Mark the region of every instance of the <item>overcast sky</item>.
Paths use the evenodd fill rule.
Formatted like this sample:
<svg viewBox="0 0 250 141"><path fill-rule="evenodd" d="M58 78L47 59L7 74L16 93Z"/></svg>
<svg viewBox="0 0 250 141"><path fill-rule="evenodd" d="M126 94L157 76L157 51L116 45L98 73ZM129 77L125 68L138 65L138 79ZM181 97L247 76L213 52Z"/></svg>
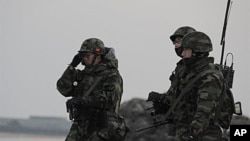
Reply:
<svg viewBox="0 0 250 141"><path fill-rule="evenodd" d="M119 60L119 68L124 80L124 87L123 102L131 99L135 97L146 99L150 91L165 92L169 87L169 76L175 67L176 62L180 59L175 54L172 43L170 42L169 37L178 27L186 25L194 27L197 30L202 31L209 35L212 40L214 49L210 56L215 56L215 62L220 63L221 48L220 41L226 8L227 0L0 0L0 117L28 117L31 115L68 117L65 106L65 101L68 99L64 97L56 90L56 82L79 49L82 42L86 39L92 37L99 38L104 41L106 46L115 48L117 57ZM250 38L250 23L249 0L233 0L233 3L228 23L226 38L226 53L231 51L234 55L234 64L235 74L233 88L235 99L242 102L244 115L250 116L250 74L249 52ZM231 58L229 58L227 63L231 63Z"/></svg>

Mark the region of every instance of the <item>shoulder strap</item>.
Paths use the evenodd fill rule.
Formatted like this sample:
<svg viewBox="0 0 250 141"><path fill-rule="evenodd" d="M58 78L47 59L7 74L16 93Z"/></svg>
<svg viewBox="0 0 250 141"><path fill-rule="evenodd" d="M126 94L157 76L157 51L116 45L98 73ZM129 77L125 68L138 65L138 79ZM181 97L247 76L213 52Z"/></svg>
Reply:
<svg viewBox="0 0 250 141"><path fill-rule="evenodd" d="M176 107L179 103L181 99L182 99L186 92L193 88L194 86L193 84L201 77L208 73L213 73L217 71L213 69L209 69L201 72L194 78L182 89L180 94L171 106L167 112L164 116L161 121L166 121L172 112Z"/></svg>
<svg viewBox="0 0 250 141"><path fill-rule="evenodd" d="M87 96L91 93L98 83L102 78L103 77L97 77L96 81L92 84L92 85L84 95L85 96Z"/></svg>
<svg viewBox="0 0 250 141"><path fill-rule="evenodd" d="M89 96L89 95L97 85L100 81L100 80L109 76L115 75L113 74L115 73L111 73L111 74L107 76L106 73L109 71L105 71L102 73L103 74L98 77L97 78L96 80L84 95L85 96ZM120 105L119 107L121 100L121 96L119 96L119 99L116 104L115 109L115 111L118 115L119 111Z"/></svg>
<svg viewBox="0 0 250 141"><path fill-rule="evenodd" d="M84 95L85 96L87 96L91 93L98 83L98 81L99 83L101 79L105 77L107 77L107 73L110 71L106 70L101 73L99 75L95 81Z"/></svg>

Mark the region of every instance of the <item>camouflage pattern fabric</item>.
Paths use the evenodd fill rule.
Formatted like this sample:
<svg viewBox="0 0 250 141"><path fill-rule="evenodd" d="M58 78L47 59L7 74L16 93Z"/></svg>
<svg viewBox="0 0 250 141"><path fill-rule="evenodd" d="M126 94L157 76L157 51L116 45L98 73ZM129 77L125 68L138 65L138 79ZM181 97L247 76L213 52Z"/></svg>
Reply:
<svg viewBox="0 0 250 141"><path fill-rule="evenodd" d="M170 36L170 39L173 43L176 37L182 37L187 34L193 32L197 31L192 27L188 26L183 26L179 28Z"/></svg>
<svg viewBox="0 0 250 141"><path fill-rule="evenodd" d="M171 80L171 85L169 90L168 93L172 93L174 94L177 92L174 92L174 88L179 84L180 80L182 80L186 74L186 68L185 63L184 65L182 58L177 64L175 69L172 73L172 74L169 78L170 82Z"/></svg>
<svg viewBox="0 0 250 141"><path fill-rule="evenodd" d="M104 54L105 50L104 44L103 41L99 40L101 39L93 38L89 38L91 39L87 39L83 42L79 51L79 53L88 52L99 54Z"/></svg>
<svg viewBox="0 0 250 141"><path fill-rule="evenodd" d="M182 41L181 45L184 49L187 48L191 49L193 53L204 53L211 52L213 49L213 47L211 39L210 40L209 36L202 32L194 31L196 32L192 32L184 36L184 37Z"/></svg>
<svg viewBox="0 0 250 141"><path fill-rule="evenodd" d="M185 63L184 65L182 58L176 65L176 66L175 70L174 70L169 78L170 82L171 80L171 85L167 92L163 93L161 97L162 106L163 105L171 105L171 103L173 103L176 98L176 93L177 93L175 88L183 78L186 74L186 70ZM175 124L172 123L172 124L167 125L169 126L169 130L168 135L171 136L175 136ZM169 109L164 110L166 111ZM171 116L170 119L172 118Z"/></svg>
<svg viewBox="0 0 250 141"><path fill-rule="evenodd" d="M194 84L195 86L190 89L182 99L175 109L173 115L174 121L176 125L176 139L179 141L185 141L188 137L192 135L197 141L220 141L222 134L221 128L215 121L215 111L217 104L218 106L219 98L222 94L223 84L222 80L223 78L221 71L213 62L215 60L211 57L200 57L187 68L188 72L175 89L176 94L178 97L178 92L180 92L190 81L194 77L201 72L205 71L208 69L213 69L218 73L210 73L202 76L200 80Z"/></svg>
<svg viewBox="0 0 250 141"><path fill-rule="evenodd" d="M127 131L125 121L121 115L119 115L120 102L122 97L123 87L122 77L119 73L118 68L118 61L114 56L113 49L107 49L112 53L107 53L103 58L102 62L96 65L88 67L87 66L82 70L77 70L73 68L69 67L67 68L61 77L57 82L57 89L63 96L68 97L83 97L88 105L87 107L81 107L78 118L74 120L72 126L68 135L65 141L124 141ZM87 96L84 95L95 81L99 77L104 77L101 80L89 95Z"/></svg>

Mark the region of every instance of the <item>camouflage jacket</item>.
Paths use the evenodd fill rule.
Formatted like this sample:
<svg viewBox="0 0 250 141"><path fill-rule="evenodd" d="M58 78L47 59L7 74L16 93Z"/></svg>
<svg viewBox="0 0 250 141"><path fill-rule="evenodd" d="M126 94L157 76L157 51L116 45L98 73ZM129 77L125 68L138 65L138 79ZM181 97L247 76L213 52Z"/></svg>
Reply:
<svg viewBox="0 0 250 141"><path fill-rule="evenodd" d="M214 59L211 57L203 57L186 68L187 73L175 88L176 96L178 96L183 88L196 76L200 73L209 69L217 70L215 72L206 74L199 79L189 91L187 91L185 95L175 109L173 114L174 120L177 124L179 123L189 125L192 123L194 123L201 129L205 131L209 124L213 124L215 116L215 109L219 102L219 99L222 93L223 87L223 76L218 66L213 63Z"/></svg>
<svg viewBox="0 0 250 141"><path fill-rule="evenodd" d="M171 105L171 103L173 103L176 97L177 91L176 87L178 86L179 82L181 82L186 74L186 68L185 63L184 65L182 58L178 63L177 61L176 67L170 76L169 79L171 81L171 85L168 90L167 92L163 93L161 97L161 101L163 105ZM167 108L166 111L168 110Z"/></svg>
<svg viewBox="0 0 250 141"><path fill-rule="evenodd" d="M186 74L186 68L185 63L184 65L182 58L176 65L176 67L174 71L173 71L171 76L169 78L170 82L171 80L171 85L167 93L171 94L172 93L177 93L173 91L176 89L175 88L179 83L179 82L183 80L183 79Z"/></svg>
<svg viewBox="0 0 250 141"><path fill-rule="evenodd" d="M89 105L88 111L92 110L93 111L97 110L106 111L113 113L118 113L123 91L123 83L122 78L118 70L118 62L116 58L112 49L106 54L101 63L98 64L91 67L86 67L82 70L74 69L67 68L61 77L57 82L57 89L63 96L68 97L72 96L73 97L82 97L86 100ZM97 84L88 96L85 96L85 94L98 77L103 77Z"/></svg>

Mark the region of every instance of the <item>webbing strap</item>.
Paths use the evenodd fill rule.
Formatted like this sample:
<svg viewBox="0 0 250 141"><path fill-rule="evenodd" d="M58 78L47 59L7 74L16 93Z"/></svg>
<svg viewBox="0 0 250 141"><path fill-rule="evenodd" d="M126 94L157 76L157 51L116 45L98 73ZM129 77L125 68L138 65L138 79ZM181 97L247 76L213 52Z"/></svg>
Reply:
<svg viewBox="0 0 250 141"><path fill-rule="evenodd" d="M100 81L103 77L102 78L103 75L102 75L98 77L97 78L96 80L84 95L85 98L85 96L89 96L89 95ZM116 104L115 109L115 111L118 115L119 111L121 98L121 97L120 95L119 98L119 99ZM113 75L113 74L114 73L110 74ZM104 75L105 73L106 73L105 71Z"/></svg>
<svg viewBox="0 0 250 141"><path fill-rule="evenodd" d="M103 77L104 75L105 77L105 74L109 71L107 70L103 72L102 72L100 76L98 77L97 78L90 88L88 90L83 96L87 96L91 93L98 83Z"/></svg>
<svg viewBox="0 0 250 141"><path fill-rule="evenodd" d="M91 93L98 83L102 78L103 77L98 77L96 80L88 90L84 95L85 96L87 96Z"/></svg>
<svg viewBox="0 0 250 141"><path fill-rule="evenodd" d="M179 103L180 101L184 96L188 90L192 89L194 86L193 84L204 75L208 73L212 73L217 72L217 71L213 69L208 69L210 70L206 70L200 73L194 78L182 89L180 94L171 106L167 112L160 121L166 121L172 112L176 107Z"/></svg>

